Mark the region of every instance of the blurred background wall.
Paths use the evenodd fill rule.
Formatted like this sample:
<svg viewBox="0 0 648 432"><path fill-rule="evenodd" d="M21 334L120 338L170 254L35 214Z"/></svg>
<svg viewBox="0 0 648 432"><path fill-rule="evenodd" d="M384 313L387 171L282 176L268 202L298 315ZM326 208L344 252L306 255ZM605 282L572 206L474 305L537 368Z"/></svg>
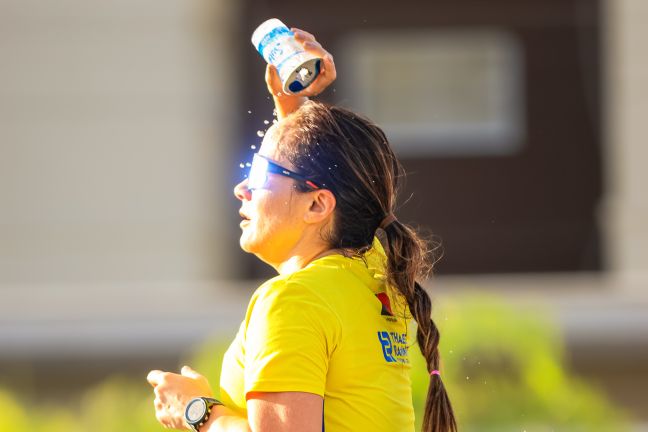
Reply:
<svg viewBox="0 0 648 432"><path fill-rule="evenodd" d="M22 381L37 373L53 379L53 388L60 388L60 382L83 383L83 376L94 378L99 361L117 370L139 355L157 357L154 341L176 325L180 304L191 304L190 298L216 280L229 280L236 265L228 251L232 229L223 229L229 219L221 204L230 198L232 183L226 173L232 163L237 118L236 69L231 40L236 36L235 3L206 1L69 2L4 1L0 2L0 177L0 349L4 379ZM179 349L160 340L166 356L177 356ZM189 333L202 329L192 340L201 339L203 328L189 324ZM85 366L74 372L69 360ZM68 374L80 374L80 379L69 379Z"/></svg>
<svg viewBox="0 0 648 432"><path fill-rule="evenodd" d="M238 164L247 160L273 113L264 89L262 60L248 42L252 30L271 15L314 33L335 56L340 79L322 98L365 112L385 126L410 175L400 216L437 234L443 241L446 255L430 285L434 297L442 298L473 290L498 293L523 309L542 303L550 309L564 332L572 371L597 383L615 400L645 422L648 417L643 390L648 385L647 206L646 141L643 118L648 109L647 2L640 0L501 1L440 1L395 5L389 2L310 4L306 11L298 2L204 0L113 2L0 0L0 383L40 399L67 395L117 371L141 375L151 368L175 369L182 354L211 334L233 335L251 291L271 271L238 250L237 204L230 191L243 174Z"/></svg>

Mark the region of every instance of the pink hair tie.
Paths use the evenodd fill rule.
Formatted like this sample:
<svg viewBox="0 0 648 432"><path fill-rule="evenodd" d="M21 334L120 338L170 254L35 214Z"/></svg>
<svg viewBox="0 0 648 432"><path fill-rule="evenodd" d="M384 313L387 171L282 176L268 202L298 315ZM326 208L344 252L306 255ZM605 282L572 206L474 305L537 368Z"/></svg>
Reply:
<svg viewBox="0 0 648 432"><path fill-rule="evenodd" d="M430 372L430 376L435 375L441 376L440 375L440 374L439 370L434 370Z"/></svg>

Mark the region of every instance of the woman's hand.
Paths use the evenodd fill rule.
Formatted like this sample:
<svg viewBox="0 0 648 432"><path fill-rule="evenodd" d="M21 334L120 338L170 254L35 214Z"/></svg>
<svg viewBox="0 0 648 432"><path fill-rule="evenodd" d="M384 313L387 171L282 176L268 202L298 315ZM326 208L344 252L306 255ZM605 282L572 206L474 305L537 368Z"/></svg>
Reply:
<svg viewBox="0 0 648 432"><path fill-rule="evenodd" d="M265 77L268 90L273 96L278 118L281 119L297 109L311 96L316 96L326 89L336 78L336 70L332 55L328 52L317 42L312 34L296 28L291 28L296 40L302 45L305 51L314 55L322 59L320 63L320 71L318 75L315 79L308 87L297 94L284 94L283 87L279 76L275 66L268 64Z"/></svg>
<svg viewBox="0 0 648 432"><path fill-rule="evenodd" d="M154 370L149 373L147 377L148 382L153 386L155 395L154 403L157 420L164 426L168 428L181 429L189 429L184 419L184 414L186 406L190 400L196 397L212 397L212 390L206 378L195 371L188 366L184 366L179 374Z"/></svg>

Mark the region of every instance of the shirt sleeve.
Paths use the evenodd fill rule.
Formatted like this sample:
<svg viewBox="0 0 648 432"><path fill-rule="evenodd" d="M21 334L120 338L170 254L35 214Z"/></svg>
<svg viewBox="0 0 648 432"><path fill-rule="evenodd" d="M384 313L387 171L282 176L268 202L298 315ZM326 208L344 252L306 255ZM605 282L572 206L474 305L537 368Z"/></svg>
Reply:
<svg viewBox="0 0 648 432"><path fill-rule="evenodd" d="M339 325L339 321L328 305L315 293L300 284L282 280L271 284L258 296L249 315L245 338L245 394L256 391L263 392L300 391L324 396L326 378L330 356L335 348Z"/></svg>

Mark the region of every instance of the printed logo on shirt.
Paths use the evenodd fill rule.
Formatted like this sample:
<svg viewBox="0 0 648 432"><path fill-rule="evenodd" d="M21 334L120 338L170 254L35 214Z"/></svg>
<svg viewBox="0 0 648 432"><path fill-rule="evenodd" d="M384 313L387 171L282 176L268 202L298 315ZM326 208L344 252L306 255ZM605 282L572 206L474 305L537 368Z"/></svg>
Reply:
<svg viewBox="0 0 648 432"><path fill-rule="evenodd" d="M407 335L405 333L401 333L382 331L377 332L379 341L381 345L383 356L388 363L396 362L404 364L409 364L407 339Z"/></svg>
<svg viewBox="0 0 648 432"><path fill-rule="evenodd" d="M377 294L376 295L376 296L381 303L382 304L381 315L386 316L393 316L393 314L389 298L386 293L382 292Z"/></svg>

